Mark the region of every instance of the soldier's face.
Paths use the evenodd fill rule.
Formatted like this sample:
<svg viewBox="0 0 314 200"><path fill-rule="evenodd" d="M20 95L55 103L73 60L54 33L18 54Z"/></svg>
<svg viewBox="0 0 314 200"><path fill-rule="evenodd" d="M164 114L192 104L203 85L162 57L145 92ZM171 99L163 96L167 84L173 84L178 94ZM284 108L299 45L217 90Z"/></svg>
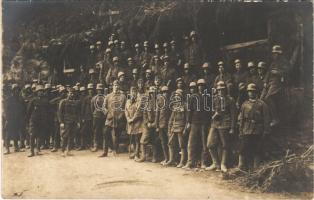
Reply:
<svg viewBox="0 0 314 200"><path fill-rule="evenodd" d="M130 92L131 97L134 98L136 97L137 91L135 87L133 87Z"/></svg>
<svg viewBox="0 0 314 200"><path fill-rule="evenodd" d="M272 58L273 60L277 60L279 56L279 54L277 53L272 53Z"/></svg>
<svg viewBox="0 0 314 200"><path fill-rule="evenodd" d="M133 79L137 79L137 73L133 73L133 75L132 73Z"/></svg>
<svg viewBox="0 0 314 200"><path fill-rule="evenodd" d="M257 73L256 72L256 68L255 67L251 67L250 69L250 73L253 74Z"/></svg>
<svg viewBox="0 0 314 200"><path fill-rule="evenodd" d="M156 78L154 82L155 84L155 85L159 86L160 84L160 79L158 78Z"/></svg>
<svg viewBox="0 0 314 200"><path fill-rule="evenodd" d="M122 43L120 47L122 49L126 48L124 47L126 46Z"/></svg>
<svg viewBox="0 0 314 200"><path fill-rule="evenodd" d="M120 61L115 60L117 61L114 61L114 65L117 66L119 62Z"/></svg>
<svg viewBox="0 0 314 200"><path fill-rule="evenodd" d="M128 66L133 66L133 61L128 61Z"/></svg>
<svg viewBox="0 0 314 200"><path fill-rule="evenodd" d="M75 92L69 91L68 95L69 99L73 99L75 94L73 93Z"/></svg>
<svg viewBox="0 0 314 200"><path fill-rule="evenodd" d="M151 78L151 74L150 73L146 73L146 79L150 79Z"/></svg>
<svg viewBox="0 0 314 200"><path fill-rule="evenodd" d="M97 94L102 94L102 90L100 89L98 89L97 92Z"/></svg>
<svg viewBox="0 0 314 200"><path fill-rule="evenodd" d="M208 69L206 68L203 70L204 74L208 74Z"/></svg>
<svg viewBox="0 0 314 200"><path fill-rule="evenodd" d="M259 75L264 75L265 71L263 68L258 68L258 70L257 70Z"/></svg>
<svg viewBox="0 0 314 200"><path fill-rule="evenodd" d="M256 92L254 91L248 91L248 95L250 99L255 99L256 97Z"/></svg>
<svg viewBox="0 0 314 200"><path fill-rule="evenodd" d="M204 85L200 84L202 85L198 85L198 92L201 93L204 91Z"/></svg>
<svg viewBox="0 0 314 200"><path fill-rule="evenodd" d="M177 89L182 89L183 88L183 84L182 81L178 81L177 85Z"/></svg>
<svg viewBox="0 0 314 200"><path fill-rule="evenodd" d="M192 94L196 92L196 88L195 87L191 87L190 90L191 95Z"/></svg>
<svg viewBox="0 0 314 200"><path fill-rule="evenodd" d="M118 84L114 84L113 87L113 92L117 92L119 89L119 85Z"/></svg>
<svg viewBox="0 0 314 200"><path fill-rule="evenodd" d="M164 65L167 66L169 65L169 63L166 59L166 61L164 61Z"/></svg>
<svg viewBox="0 0 314 200"><path fill-rule="evenodd" d="M119 77L119 81L122 82L125 80L125 75L124 77L123 75Z"/></svg>
<svg viewBox="0 0 314 200"><path fill-rule="evenodd" d="M91 89L89 89L88 92L89 95L93 95L93 90Z"/></svg>
<svg viewBox="0 0 314 200"><path fill-rule="evenodd" d="M219 68L218 68L220 73L223 73L224 71L224 66L222 65L220 65Z"/></svg>
<svg viewBox="0 0 314 200"><path fill-rule="evenodd" d="M192 40L193 42L197 40L196 39L195 36L192 36L191 38L191 42Z"/></svg>
<svg viewBox="0 0 314 200"><path fill-rule="evenodd" d="M189 74L189 69L185 69L184 72L185 74Z"/></svg>
<svg viewBox="0 0 314 200"><path fill-rule="evenodd" d="M224 96L226 94L226 90L224 89L218 89L217 92L219 96Z"/></svg>
<svg viewBox="0 0 314 200"><path fill-rule="evenodd" d="M242 66L241 67L241 63L237 63L236 62L235 67L238 72L240 70Z"/></svg>
<svg viewBox="0 0 314 200"><path fill-rule="evenodd" d="M177 48L175 47L177 46L173 45L170 47L174 50Z"/></svg>

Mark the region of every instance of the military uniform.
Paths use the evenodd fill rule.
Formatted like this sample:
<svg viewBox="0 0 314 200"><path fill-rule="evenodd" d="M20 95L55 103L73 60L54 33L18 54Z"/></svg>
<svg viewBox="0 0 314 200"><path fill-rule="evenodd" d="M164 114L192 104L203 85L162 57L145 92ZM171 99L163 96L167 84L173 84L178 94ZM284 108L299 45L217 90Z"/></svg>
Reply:
<svg viewBox="0 0 314 200"><path fill-rule="evenodd" d="M80 136L81 136L80 140L80 144L81 148L85 148L87 144L88 145L91 145L92 143L93 134L92 133L93 118L92 107L92 95L88 94L86 97L85 95L81 101L81 107L80 111L81 111L80 115L81 123Z"/></svg>
<svg viewBox="0 0 314 200"><path fill-rule="evenodd" d="M102 107L104 104L104 96L100 95L96 95L92 98L91 103L91 109L93 117L93 122L92 126L93 130L93 138L92 136L93 142L93 150L91 151L97 151L98 147L99 149L101 145L102 132L104 124L106 117L103 110L102 111Z"/></svg>
<svg viewBox="0 0 314 200"><path fill-rule="evenodd" d="M105 123L105 127L103 131L103 150L106 155L108 151L109 144L112 144L112 150L117 153L119 146L119 137L121 133L121 132L126 126L126 122L124 110L126 101L126 95L122 93L120 91L116 93L113 92L107 95L104 102L104 107L107 113L107 117Z"/></svg>

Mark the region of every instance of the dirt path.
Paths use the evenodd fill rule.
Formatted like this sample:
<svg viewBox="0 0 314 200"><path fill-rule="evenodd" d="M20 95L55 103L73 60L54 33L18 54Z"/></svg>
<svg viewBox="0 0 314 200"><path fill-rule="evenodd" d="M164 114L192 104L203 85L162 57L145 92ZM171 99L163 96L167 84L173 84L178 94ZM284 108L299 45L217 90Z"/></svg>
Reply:
<svg viewBox="0 0 314 200"><path fill-rule="evenodd" d="M303 194L300 196L296 196L277 194L261 194L242 192L232 185L220 180L218 172L204 172L188 171L171 167L163 167L159 164L145 163L137 163L132 160L129 160L126 154L121 154L114 158L110 155L106 158L100 158L96 157L101 153L92 153L88 151L78 152L73 152L74 156L63 158L59 153L51 153L44 150L43 155L31 158L27 158L27 152L15 153L3 156L2 187L2 197L5 198L158 198L177 199L179 198L190 199L272 199L301 198L310 197L310 194Z"/></svg>

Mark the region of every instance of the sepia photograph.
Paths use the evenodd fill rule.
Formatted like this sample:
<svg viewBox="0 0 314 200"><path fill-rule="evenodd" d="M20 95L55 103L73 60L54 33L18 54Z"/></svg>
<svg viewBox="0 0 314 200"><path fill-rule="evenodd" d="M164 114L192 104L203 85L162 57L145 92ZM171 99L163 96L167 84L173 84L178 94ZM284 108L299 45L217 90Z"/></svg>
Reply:
<svg viewBox="0 0 314 200"><path fill-rule="evenodd" d="M90 0L2 0L1 70L1 129L2 133L1 158L1 198L6 199L214 199L220 200L247 199L314 199L313 80L313 0Z"/></svg>

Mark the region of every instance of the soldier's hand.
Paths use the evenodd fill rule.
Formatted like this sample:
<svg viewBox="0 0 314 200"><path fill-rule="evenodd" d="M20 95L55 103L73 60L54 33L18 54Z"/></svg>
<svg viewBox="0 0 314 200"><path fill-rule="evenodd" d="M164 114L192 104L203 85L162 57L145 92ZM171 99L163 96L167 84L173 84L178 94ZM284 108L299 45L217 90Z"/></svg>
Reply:
<svg viewBox="0 0 314 200"><path fill-rule="evenodd" d="M189 130L191 126L191 124L189 123L186 124L186 129Z"/></svg>

